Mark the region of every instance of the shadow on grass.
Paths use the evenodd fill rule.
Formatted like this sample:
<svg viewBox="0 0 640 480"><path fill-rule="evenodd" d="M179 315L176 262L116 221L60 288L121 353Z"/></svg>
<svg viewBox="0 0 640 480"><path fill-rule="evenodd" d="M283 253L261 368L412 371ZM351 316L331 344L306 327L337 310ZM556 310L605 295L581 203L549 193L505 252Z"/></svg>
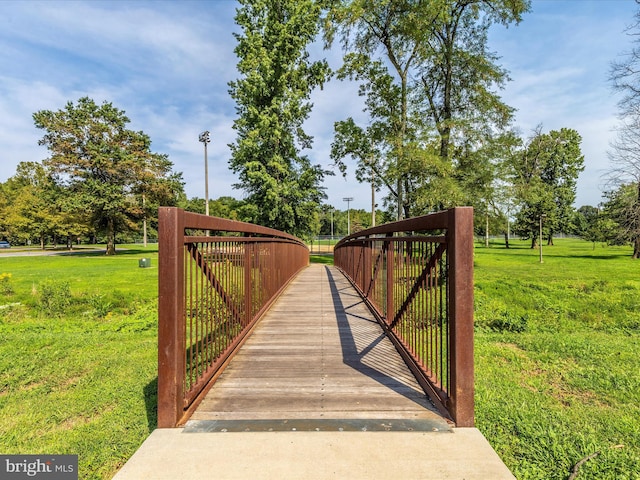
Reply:
<svg viewBox="0 0 640 480"><path fill-rule="evenodd" d="M91 257L95 257L106 256L106 249L97 248L92 250L87 249L69 250L50 252L47 254L58 256L68 256ZM133 256L134 255L148 255L157 254L157 249L152 250L141 247L123 247L119 248L116 248L116 254L111 257Z"/></svg>
<svg viewBox="0 0 640 480"><path fill-rule="evenodd" d="M585 253L584 251L573 253L566 253L566 247L560 247L564 250L562 253L554 251L555 246L551 246L543 245L543 258L570 258L581 259L610 260L624 258L631 258L631 252L612 251L605 253ZM538 247L532 248L529 246L520 246L505 248L504 245L500 246L494 246L486 247L484 245L475 247L476 251L481 252L499 252L500 255L515 257L525 257L529 256L536 257L540 254Z"/></svg>
<svg viewBox="0 0 640 480"><path fill-rule="evenodd" d="M153 380L144 387L143 391L145 403L149 432L151 432L157 428L157 413L158 391L158 377L156 376Z"/></svg>

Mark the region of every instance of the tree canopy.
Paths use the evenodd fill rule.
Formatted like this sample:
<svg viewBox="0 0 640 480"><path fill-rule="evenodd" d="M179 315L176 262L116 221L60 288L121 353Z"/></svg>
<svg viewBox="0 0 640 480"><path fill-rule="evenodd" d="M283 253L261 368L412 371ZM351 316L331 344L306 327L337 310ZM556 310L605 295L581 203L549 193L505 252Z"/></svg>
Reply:
<svg viewBox="0 0 640 480"><path fill-rule="evenodd" d="M231 146L232 156L229 167L240 176L237 186L248 193L247 201L256 207L251 221L297 235L304 235L311 231L320 202L325 196L321 183L327 172L318 165L313 165L301 151L312 146L312 138L304 132L302 126L313 107L309 99L313 89L322 86L329 77L330 70L326 61L311 61L307 48L319 32L320 8L319 2L312 0L243 0L236 14L236 21L242 33L234 34L238 42L235 51L239 59L237 67L241 77L230 83L230 92L236 103L237 118L233 126L237 133L236 143Z"/></svg>
<svg viewBox="0 0 640 480"><path fill-rule="evenodd" d="M182 187L181 175L172 172L172 164L166 155L151 152L151 139L142 132L136 132L126 128L130 121L123 111L106 102L98 106L91 98L83 97L76 103L68 102L63 109L56 111L42 110L34 113L33 117L36 127L46 132L39 143L49 148L50 156L43 163L54 183L65 192L60 196L58 206L64 212L86 212L95 230L107 234L107 254L115 254L115 237L117 231L126 231L137 228L135 220L144 218L155 205L173 203Z"/></svg>
<svg viewBox="0 0 640 480"><path fill-rule="evenodd" d="M625 241L634 244L633 258L640 258L640 153L639 148L640 142L640 10L634 15L634 22L628 28L628 32L633 38L632 49L611 64L610 79L613 90L622 94L618 104L621 123L617 131L617 138L610 144L609 158L612 165L605 176L611 189L606 193L605 213L616 226L613 242Z"/></svg>
<svg viewBox="0 0 640 480"><path fill-rule="evenodd" d="M338 35L345 50L345 61L338 77L360 81L360 93L365 99L365 109L370 118L370 124L353 133L366 132L370 144L375 146L375 156L366 160L389 190L399 218L441 209L463 202L473 203L493 177L491 152L500 141L512 118L512 109L502 102L496 91L507 79L507 74L497 63L497 55L487 49L487 32L490 25L517 23L530 6L527 0L444 0L436 2L419 2L407 0L353 0L333 3L326 17L325 39L329 45ZM362 165L362 155L354 155L345 148L345 126L354 120L348 119L336 124L338 146L334 151L334 160L339 163L338 152L353 156Z"/></svg>
<svg viewBox="0 0 640 480"><path fill-rule="evenodd" d="M515 231L524 237L532 239L532 249L539 237L539 221L543 217L544 231L547 236L549 244L553 244L553 236L556 232L569 230L573 216L573 202L575 201L577 177L584 168L584 158L580 150L581 138L576 130L565 128L542 133L540 126L524 149L514 157L512 165L517 202L520 208L516 216Z"/></svg>

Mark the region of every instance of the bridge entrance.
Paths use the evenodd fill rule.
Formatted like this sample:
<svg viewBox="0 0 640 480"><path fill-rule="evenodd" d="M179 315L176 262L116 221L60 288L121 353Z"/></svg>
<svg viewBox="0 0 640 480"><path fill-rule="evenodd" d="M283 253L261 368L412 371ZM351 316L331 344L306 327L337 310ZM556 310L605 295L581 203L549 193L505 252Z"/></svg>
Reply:
<svg viewBox="0 0 640 480"><path fill-rule="evenodd" d="M355 289L337 268L314 264L299 273L267 313L213 386L185 426L185 432L327 431L408 431L451 432L451 425L435 408Z"/></svg>

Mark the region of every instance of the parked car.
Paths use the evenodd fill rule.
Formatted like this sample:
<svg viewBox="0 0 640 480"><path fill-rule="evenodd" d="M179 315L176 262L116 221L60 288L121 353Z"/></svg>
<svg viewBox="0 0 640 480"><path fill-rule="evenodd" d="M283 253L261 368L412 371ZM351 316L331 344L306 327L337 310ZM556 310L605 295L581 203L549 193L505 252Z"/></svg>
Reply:
<svg viewBox="0 0 640 480"><path fill-rule="evenodd" d="M10 248L11 246L9 242L7 241L0 241L0 248Z"/></svg>

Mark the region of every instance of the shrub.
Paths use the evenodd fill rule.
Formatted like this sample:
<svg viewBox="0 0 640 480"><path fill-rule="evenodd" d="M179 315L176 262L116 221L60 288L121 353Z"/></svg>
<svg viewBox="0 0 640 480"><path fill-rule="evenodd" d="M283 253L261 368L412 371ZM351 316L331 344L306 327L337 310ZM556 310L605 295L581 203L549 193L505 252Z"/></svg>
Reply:
<svg viewBox="0 0 640 480"><path fill-rule="evenodd" d="M98 318L103 318L112 310L113 304L104 295L100 294L94 294L89 297L89 302L93 310L94 315Z"/></svg>
<svg viewBox="0 0 640 480"><path fill-rule="evenodd" d="M13 288L11 282L12 273L3 273L1 274L0 275L0 293L4 294L5 295L10 295L14 293Z"/></svg>
<svg viewBox="0 0 640 480"><path fill-rule="evenodd" d="M69 282L64 281L46 280L40 284L39 308L45 313L52 315L59 315L64 313L71 303L71 291Z"/></svg>

